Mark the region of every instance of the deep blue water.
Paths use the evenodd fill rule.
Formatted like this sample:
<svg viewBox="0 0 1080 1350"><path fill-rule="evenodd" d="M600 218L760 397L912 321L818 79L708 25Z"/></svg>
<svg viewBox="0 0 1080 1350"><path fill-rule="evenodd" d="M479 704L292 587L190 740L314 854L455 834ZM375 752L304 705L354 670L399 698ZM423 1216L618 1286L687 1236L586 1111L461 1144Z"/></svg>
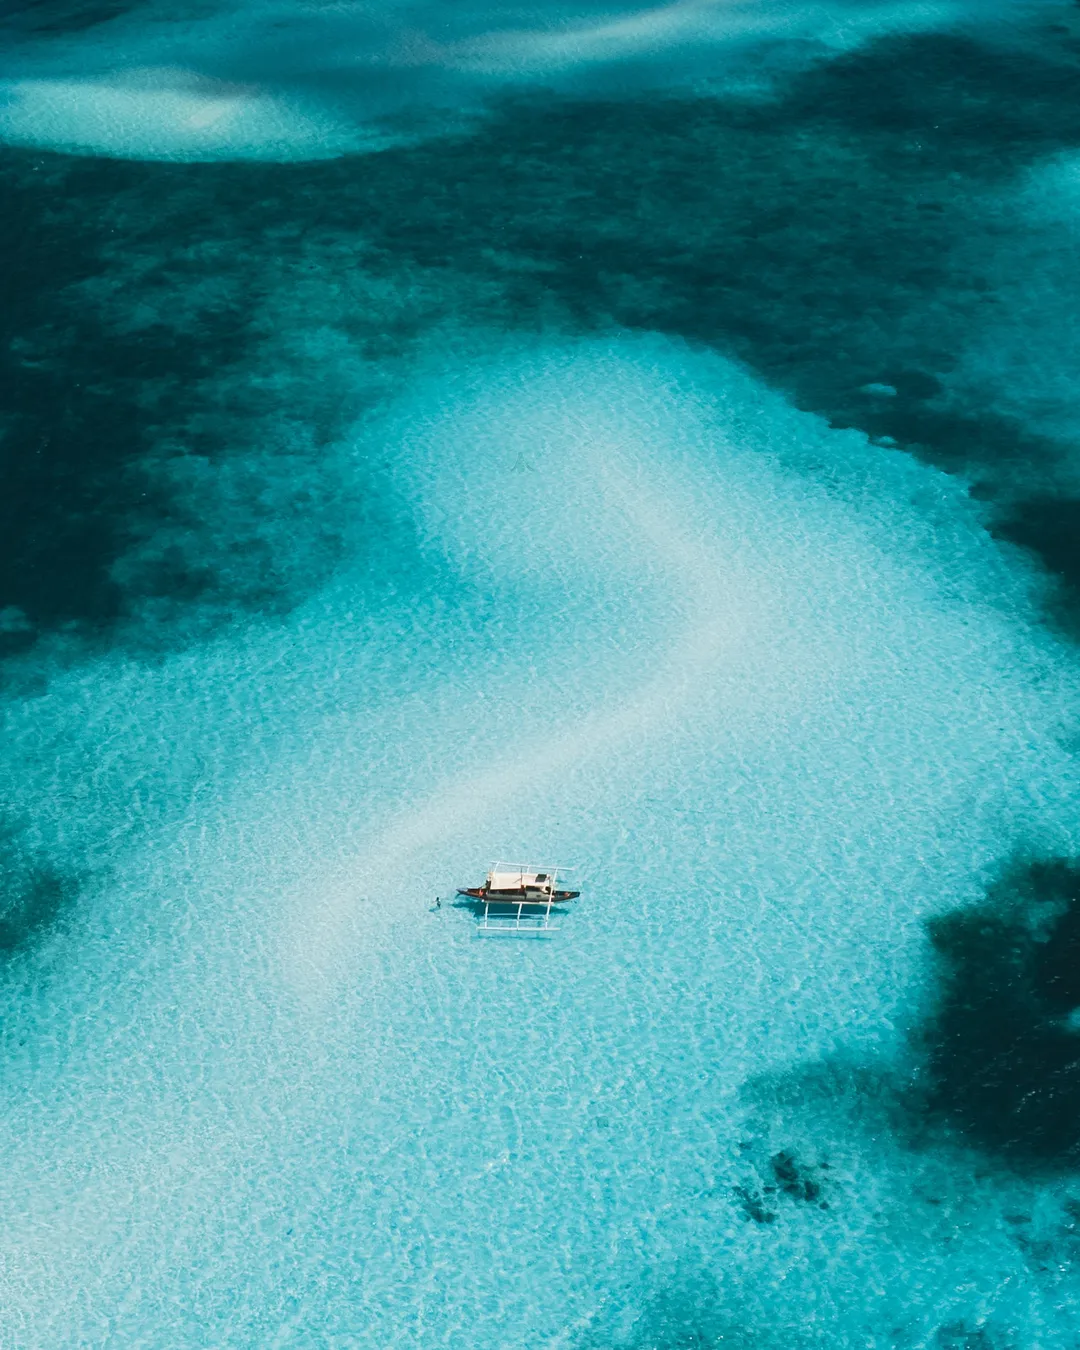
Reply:
<svg viewBox="0 0 1080 1350"><path fill-rule="evenodd" d="M254 3L177 7L42 0L0 14L0 452L0 773L0 1196L0 1347L450 1347L454 1350L1067 1350L1080 1337L1080 678L1080 270L1080 9L1070 4L716 1L650 9ZM551 941L477 942L474 914L446 897L517 854L571 863L582 893Z"/></svg>

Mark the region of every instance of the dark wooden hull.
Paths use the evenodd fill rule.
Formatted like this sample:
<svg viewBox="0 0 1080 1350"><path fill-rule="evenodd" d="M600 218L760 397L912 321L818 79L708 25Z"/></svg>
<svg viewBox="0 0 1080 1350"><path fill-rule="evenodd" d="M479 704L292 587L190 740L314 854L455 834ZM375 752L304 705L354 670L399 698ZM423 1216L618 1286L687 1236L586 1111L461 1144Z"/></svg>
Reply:
<svg viewBox="0 0 1080 1350"><path fill-rule="evenodd" d="M536 891L528 893L521 891L496 891L490 892L482 888L458 888L457 893L477 900L495 903L526 903L536 905L543 905L547 903L547 896ZM556 890L550 898L555 902L567 901L578 897L581 892L566 890Z"/></svg>

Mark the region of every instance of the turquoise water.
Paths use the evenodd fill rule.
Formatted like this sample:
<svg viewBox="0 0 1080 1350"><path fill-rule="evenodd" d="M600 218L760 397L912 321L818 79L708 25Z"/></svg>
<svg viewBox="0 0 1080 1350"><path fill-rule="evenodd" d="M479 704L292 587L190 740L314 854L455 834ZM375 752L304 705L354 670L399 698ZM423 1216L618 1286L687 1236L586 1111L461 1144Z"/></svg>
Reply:
<svg viewBox="0 0 1080 1350"><path fill-rule="evenodd" d="M6 405L11 494L0 635L5 640L1 1345L687 1350L688 1347L1072 1347L1080 1333L1072 1007L1077 824L1073 379L1063 336L1072 230L1074 16L1000 8L1000 29L972 38L962 6L760 5L606 14L459 17L455 63L427 49L435 21L297 6L291 22L309 32L286 76L266 77L252 101L320 85L347 132L266 133L249 107L232 138L197 145L148 140L143 73L155 43L208 50L279 12L205 9L172 36L150 9L97 19L74 7L50 31L23 26L11 67L39 81L0 117L11 231L27 263L9 287ZM431 139L412 91L409 134L377 132L362 80L341 92L323 29L377 22L449 71L544 28L543 58L564 74L520 105L485 104L473 82L451 139ZM474 915L451 902L493 859L521 855L571 864L581 895L550 942L477 942ZM176 87L204 102L210 57L154 98L174 126ZM231 126L229 110L183 105L184 137ZM589 32L595 86L550 36ZM932 112L932 155L905 122Z"/></svg>

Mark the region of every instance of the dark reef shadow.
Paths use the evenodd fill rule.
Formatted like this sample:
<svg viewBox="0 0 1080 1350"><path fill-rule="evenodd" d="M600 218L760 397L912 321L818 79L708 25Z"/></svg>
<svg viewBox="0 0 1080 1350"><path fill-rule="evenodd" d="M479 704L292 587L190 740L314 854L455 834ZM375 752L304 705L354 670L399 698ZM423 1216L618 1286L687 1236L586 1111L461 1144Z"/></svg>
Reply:
<svg viewBox="0 0 1080 1350"><path fill-rule="evenodd" d="M16 37L23 34L39 38L46 35L52 37L82 32L128 12L136 7L140 0L6 0L0 9L0 35L6 31Z"/></svg>
<svg viewBox="0 0 1080 1350"><path fill-rule="evenodd" d="M790 1327L752 1327L730 1308L714 1277L705 1270L695 1267L673 1271L650 1292L639 1291L640 1304L629 1329L624 1328L616 1335L602 1327L592 1328L573 1344L573 1350L801 1350L818 1341L805 1339Z"/></svg>
<svg viewBox="0 0 1080 1350"><path fill-rule="evenodd" d="M1080 1177L1080 858L1022 856L1005 865L981 902L934 918L926 924L936 966L937 987L902 1051L875 1059L840 1055L750 1079L744 1084L740 1179L732 1188L732 1203L768 1242L783 1226L785 1203L813 1207L825 1195L830 1211L841 1214L868 1176L884 1222L896 1220L902 1231L924 1229L944 1242L959 1241L970 1224L969 1203L984 1205L1033 1277L1056 1279L1080 1260L1080 1202L1067 1183ZM1012 1327L1000 1319L972 1324L944 1317L931 1336L898 1328L890 1344L932 1345L935 1350L991 1350L1017 1346ZM880 1193L874 1189L879 1168L892 1180ZM832 1223L829 1213L814 1222Z"/></svg>
<svg viewBox="0 0 1080 1350"><path fill-rule="evenodd" d="M56 866L38 850L25 843L25 829L9 821L0 821L0 962L13 957L50 931L61 921L65 912L76 900L82 883L79 878Z"/></svg>
<svg viewBox="0 0 1080 1350"><path fill-rule="evenodd" d="M936 1007L915 1038L927 1064L926 1105L971 1143L1019 1168L1073 1170L1080 1162L1080 860L1059 858L1013 866L979 906L949 914L931 922L930 935L940 970L940 989Z"/></svg>
<svg viewBox="0 0 1080 1350"><path fill-rule="evenodd" d="M846 1056L797 1066L788 1073L750 1081L745 1088L746 1101L781 1120L816 1119L823 1104L833 1102L847 1119L860 1120L868 1136L884 1135L903 1148L916 1151L965 1148L992 1168L1032 1178L1068 1174L1080 1168L1080 860L1065 857L1011 861L980 903L931 919L927 926L936 965L937 986L922 1017L909 1031L903 1057L877 1063ZM798 1149L787 1149L776 1175L781 1190L815 1198L806 1188Z"/></svg>
<svg viewBox="0 0 1080 1350"><path fill-rule="evenodd" d="M1063 632L1075 639L1080 639L1080 501L1076 496L1040 494L1018 500L994 523L992 531L997 537L1029 549L1039 557L1056 582L1057 590L1052 610Z"/></svg>

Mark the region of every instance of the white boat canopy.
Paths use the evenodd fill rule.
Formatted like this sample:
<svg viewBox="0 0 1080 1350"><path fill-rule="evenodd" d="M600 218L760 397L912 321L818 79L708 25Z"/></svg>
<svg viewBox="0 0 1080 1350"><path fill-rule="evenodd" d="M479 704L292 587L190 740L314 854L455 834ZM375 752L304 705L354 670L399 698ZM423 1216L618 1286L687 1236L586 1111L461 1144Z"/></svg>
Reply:
<svg viewBox="0 0 1080 1350"><path fill-rule="evenodd" d="M494 891L548 890L554 889L558 868L534 864L512 864L497 862L487 876L487 890Z"/></svg>

